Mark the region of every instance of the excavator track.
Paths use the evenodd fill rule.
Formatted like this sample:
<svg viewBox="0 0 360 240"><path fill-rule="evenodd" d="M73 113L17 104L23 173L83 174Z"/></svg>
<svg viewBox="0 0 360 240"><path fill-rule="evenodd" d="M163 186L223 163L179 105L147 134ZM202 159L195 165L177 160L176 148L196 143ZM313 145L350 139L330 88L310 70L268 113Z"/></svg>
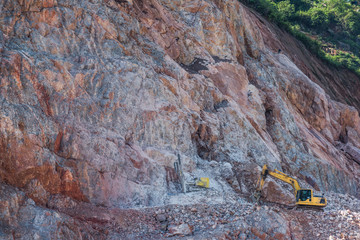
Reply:
<svg viewBox="0 0 360 240"><path fill-rule="evenodd" d="M309 210L322 212L324 211L323 207L310 206L294 205L290 205L282 204L274 202L268 202L260 201L260 205L262 205L272 207L276 206L283 209L290 210Z"/></svg>
<svg viewBox="0 0 360 240"><path fill-rule="evenodd" d="M311 210L315 211L324 212L324 207L312 206L305 206L300 205L296 206L297 209L306 210Z"/></svg>

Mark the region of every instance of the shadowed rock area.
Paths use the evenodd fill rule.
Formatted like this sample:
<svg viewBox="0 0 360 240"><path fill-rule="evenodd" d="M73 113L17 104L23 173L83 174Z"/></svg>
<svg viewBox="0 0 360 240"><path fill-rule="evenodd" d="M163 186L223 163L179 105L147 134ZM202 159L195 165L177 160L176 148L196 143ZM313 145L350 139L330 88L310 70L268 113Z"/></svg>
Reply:
<svg viewBox="0 0 360 240"><path fill-rule="evenodd" d="M302 44L235 0L148 0L86 0L18 1L2 0L0 6L0 239L177 239L182 237L192 239L296 239L359 238L360 126L360 78L342 69L332 69L310 54ZM327 197L329 204L323 212L284 209L280 206L294 203L291 186L270 179L265 186L264 201L275 205L255 206L249 199L264 163L297 178L302 186L311 188ZM180 154L185 178L210 177L210 188L199 192L181 193L179 179L173 166Z"/></svg>

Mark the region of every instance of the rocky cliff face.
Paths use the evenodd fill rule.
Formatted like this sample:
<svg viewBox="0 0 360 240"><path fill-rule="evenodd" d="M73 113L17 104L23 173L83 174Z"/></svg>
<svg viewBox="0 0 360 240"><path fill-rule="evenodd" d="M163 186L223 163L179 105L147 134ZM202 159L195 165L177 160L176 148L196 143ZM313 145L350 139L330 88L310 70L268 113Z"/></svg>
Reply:
<svg viewBox="0 0 360 240"><path fill-rule="evenodd" d="M0 180L1 238L99 238L136 237L154 238L179 230L169 227L161 228L160 223L175 221L161 206L172 204L227 204L245 200L254 188L260 167L265 163L298 178L303 185L325 193L337 193L359 197L360 149L359 87L360 79L348 72L330 69L312 56L301 44L235 0L178 1L160 0L143 1L95 0L11 1L5 0L0 2L0 52L1 56L0 75ZM252 213L235 221L243 223L243 237L281 236L286 239L292 237L291 221L305 237L311 226L303 225L300 219L291 219L291 213L268 212L265 219L277 218L278 225L266 230L267 220L261 225L255 223L265 209L253 209ZM209 176L212 189L196 194L180 194L178 180L173 167L178 153L181 157L186 178ZM291 189L275 181L270 181L267 196L275 202L291 201ZM165 219L157 219L137 207L159 207L155 215L164 211ZM220 229L211 225L220 235L237 226L223 224ZM135 229L141 229L149 235L136 235ZM138 219L139 223L130 224L128 219ZM193 227L181 228L194 233ZM288 227L280 227L285 222Z"/></svg>

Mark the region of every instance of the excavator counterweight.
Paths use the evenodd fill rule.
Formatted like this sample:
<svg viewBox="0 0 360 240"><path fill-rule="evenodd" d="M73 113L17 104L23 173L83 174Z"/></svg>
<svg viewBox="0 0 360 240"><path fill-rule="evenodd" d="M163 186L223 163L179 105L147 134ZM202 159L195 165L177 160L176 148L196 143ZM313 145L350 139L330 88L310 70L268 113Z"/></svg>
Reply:
<svg viewBox="0 0 360 240"><path fill-rule="evenodd" d="M297 180L277 170L272 171L268 169L267 165L264 165L258 181L256 190L254 194L254 197L257 202L260 199L263 187L265 183L267 176L270 176L280 180L289 184L293 187L294 191L295 201L297 206L321 207L325 207L327 205L327 201L325 197L313 195L313 189L302 189L299 184Z"/></svg>

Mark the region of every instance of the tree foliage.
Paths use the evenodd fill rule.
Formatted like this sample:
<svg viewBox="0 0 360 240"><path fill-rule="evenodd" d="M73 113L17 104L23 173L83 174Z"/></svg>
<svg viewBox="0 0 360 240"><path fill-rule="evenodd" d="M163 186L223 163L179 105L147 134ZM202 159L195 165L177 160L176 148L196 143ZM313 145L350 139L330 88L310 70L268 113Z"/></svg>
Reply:
<svg viewBox="0 0 360 240"><path fill-rule="evenodd" d="M274 22L291 33L305 44L310 50L329 63L339 67L346 67L360 74L360 6L352 3L354 1L342 0L239 0L242 2L255 9L270 20ZM318 40L309 39L303 32L314 37Z"/></svg>

